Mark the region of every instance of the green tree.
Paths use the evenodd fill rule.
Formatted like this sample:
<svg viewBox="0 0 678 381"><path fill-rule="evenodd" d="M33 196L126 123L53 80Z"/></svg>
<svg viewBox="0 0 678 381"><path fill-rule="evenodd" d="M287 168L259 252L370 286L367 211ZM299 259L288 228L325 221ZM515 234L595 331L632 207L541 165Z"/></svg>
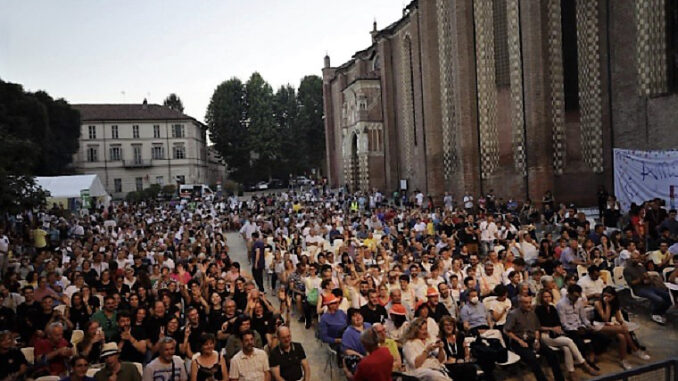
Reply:
<svg viewBox="0 0 678 381"><path fill-rule="evenodd" d="M44 148L42 158L36 173L47 175L59 175L72 172L70 166L72 162L73 154L79 149L80 123L80 116L78 111L72 108L65 100L61 99L54 100L45 92L40 91L35 93L35 97L45 106L49 120L48 127L45 138L48 144L44 144Z"/></svg>
<svg viewBox="0 0 678 381"><path fill-rule="evenodd" d="M272 87L263 78L259 73L255 72L250 77L245 86L246 100L246 112L249 140L249 147L250 145L254 180L266 178L270 178L273 175L272 164L280 158L280 136L275 120L273 110L273 94Z"/></svg>
<svg viewBox="0 0 678 381"><path fill-rule="evenodd" d="M247 128L245 122L246 109L245 96L245 87L239 79L234 77L220 84L215 90L210 101L205 118L210 135L210 139L228 167L230 177L236 181L241 182L247 181L250 173L250 152Z"/></svg>
<svg viewBox="0 0 678 381"><path fill-rule="evenodd" d="M163 105L170 108L170 109L178 111L183 113L184 109L181 99L174 93L172 93L163 101Z"/></svg>
<svg viewBox="0 0 678 381"><path fill-rule="evenodd" d="M306 166L303 170L309 170L313 168L321 168L325 155L325 134L323 116L323 104L322 79L315 75L309 75L304 77L301 81L297 94L298 114L297 122L299 131L301 138L306 144Z"/></svg>
<svg viewBox="0 0 678 381"><path fill-rule="evenodd" d="M45 92L30 93L24 91L21 85L0 81L0 153L0 212L16 212L43 204L45 194L35 183L33 176L40 175L54 175L72 172L71 163L73 154L77 151L80 132L80 117L78 112L70 107L63 99L54 100Z"/></svg>
<svg viewBox="0 0 678 381"><path fill-rule="evenodd" d="M291 173L297 173L302 165L303 161L302 155L305 151L305 146L296 127L297 115L297 107L296 92L295 88L288 84L279 88L276 92L273 99L273 110L275 121L280 137L280 151L281 159L277 162L276 171L278 173L277 177L285 178Z"/></svg>

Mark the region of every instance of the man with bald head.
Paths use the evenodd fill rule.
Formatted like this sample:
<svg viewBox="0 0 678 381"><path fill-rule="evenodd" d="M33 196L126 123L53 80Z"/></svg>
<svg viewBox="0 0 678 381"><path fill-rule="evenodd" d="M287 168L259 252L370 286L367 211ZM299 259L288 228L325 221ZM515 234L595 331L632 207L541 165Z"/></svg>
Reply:
<svg viewBox="0 0 678 381"><path fill-rule="evenodd" d="M285 326L280 326L277 330L279 345L272 349L269 356L269 362L274 381L295 381L299 380L310 381L311 377L310 367L302 345L296 342L292 342L291 333L290 329Z"/></svg>

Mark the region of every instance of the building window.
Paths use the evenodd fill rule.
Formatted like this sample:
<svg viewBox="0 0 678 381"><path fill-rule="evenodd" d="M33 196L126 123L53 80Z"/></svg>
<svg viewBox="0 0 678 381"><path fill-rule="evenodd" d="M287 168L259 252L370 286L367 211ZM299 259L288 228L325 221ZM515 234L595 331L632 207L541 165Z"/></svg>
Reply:
<svg viewBox="0 0 678 381"><path fill-rule="evenodd" d="M176 177L176 181L180 183L181 184L185 184L185 176L183 175L177 175Z"/></svg>
<svg viewBox="0 0 678 381"><path fill-rule="evenodd" d="M112 125L111 128L111 134L112 139L117 139L119 138L118 127L117 125Z"/></svg>
<svg viewBox="0 0 678 381"><path fill-rule="evenodd" d="M122 183L121 179L117 178L115 179L114 180L114 192L117 193L121 193L122 191Z"/></svg>
<svg viewBox="0 0 678 381"><path fill-rule="evenodd" d="M173 158L176 159L186 159L185 146L182 144L179 145L175 145L173 148Z"/></svg>
<svg viewBox="0 0 678 381"><path fill-rule="evenodd" d="M153 128L154 138L160 138L160 126L158 125L153 125Z"/></svg>
<svg viewBox="0 0 678 381"><path fill-rule="evenodd" d="M89 139L91 140L96 139L96 126L91 125L89 126L88 127Z"/></svg>
<svg viewBox="0 0 678 381"><path fill-rule="evenodd" d="M136 191L142 191L143 189L143 178L141 177L136 177L135 179Z"/></svg>
<svg viewBox="0 0 678 381"><path fill-rule="evenodd" d="M161 185L159 186L163 186L164 185L164 181L163 176L157 176L156 179L156 184Z"/></svg>
<svg viewBox="0 0 678 381"><path fill-rule="evenodd" d="M110 155L109 156L111 161L121 161L122 159L122 148L119 146L112 146L109 151Z"/></svg>
<svg viewBox="0 0 678 381"><path fill-rule="evenodd" d="M87 150L87 161L90 162L98 162L98 147L88 147Z"/></svg>
<svg viewBox="0 0 678 381"><path fill-rule="evenodd" d="M133 138L138 139L139 137L139 127L138 125L134 125L132 126Z"/></svg>
<svg viewBox="0 0 678 381"><path fill-rule="evenodd" d="M175 138L183 138L185 135L184 125L180 124L176 124L172 126L172 137Z"/></svg>
<svg viewBox="0 0 678 381"><path fill-rule="evenodd" d="M133 151L133 156L134 164L138 165L143 163L142 146L141 144L134 144L136 145L132 145Z"/></svg>
<svg viewBox="0 0 678 381"><path fill-rule="evenodd" d="M156 160L157 159L164 159L164 147L161 145L153 145L152 148L152 159Z"/></svg>

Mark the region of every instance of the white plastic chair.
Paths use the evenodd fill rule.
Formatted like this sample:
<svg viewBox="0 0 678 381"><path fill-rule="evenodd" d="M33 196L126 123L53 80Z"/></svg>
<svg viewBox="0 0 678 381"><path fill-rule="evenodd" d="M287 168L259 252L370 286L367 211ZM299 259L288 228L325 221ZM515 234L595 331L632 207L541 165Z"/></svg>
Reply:
<svg viewBox="0 0 678 381"><path fill-rule="evenodd" d="M34 380L37 381L59 381L61 378L58 376L43 376L36 379Z"/></svg>
<svg viewBox="0 0 678 381"><path fill-rule="evenodd" d="M25 348L21 348L21 351L24 356L29 364L33 365L34 363L34 347L23 347Z"/></svg>
<svg viewBox="0 0 678 381"><path fill-rule="evenodd" d="M136 367L141 377L142 376L143 378L143 366L142 364L137 362L133 362L133 363Z"/></svg>
<svg viewBox="0 0 678 381"><path fill-rule="evenodd" d="M662 277L664 281L664 282L668 282L669 275L675 270L675 267L670 266L670 267L665 268L662 272Z"/></svg>
<svg viewBox="0 0 678 381"><path fill-rule="evenodd" d="M84 332L83 330L75 329L77 330L73 330L71 337L71 343L73 346L74 354L77 355L78 353L77 349L77 345L84 339Z"/></svg>
<svg viewBox="0 0 678 381"><path fill-rule="evenodd" d="M65 311L67 306L65 304L61 304L55 307L54 306L54 310L60 312L62 316L65 316Z"/></svg>

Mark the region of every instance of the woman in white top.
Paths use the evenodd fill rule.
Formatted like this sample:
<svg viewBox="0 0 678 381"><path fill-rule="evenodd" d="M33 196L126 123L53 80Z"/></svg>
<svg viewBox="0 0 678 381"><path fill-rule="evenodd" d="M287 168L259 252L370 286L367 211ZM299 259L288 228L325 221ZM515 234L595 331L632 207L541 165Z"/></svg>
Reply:
<svg viewBox="0 0 678 381"><path fill-rule="evenodd" d="M447 381L451 379L445 373L443 363L447 357L442 347L442 341L429 335L427 319L423 318L416 318L411 323L403 339L403 355L406 367L408 373L421 380L428 381Z"/></svg>

